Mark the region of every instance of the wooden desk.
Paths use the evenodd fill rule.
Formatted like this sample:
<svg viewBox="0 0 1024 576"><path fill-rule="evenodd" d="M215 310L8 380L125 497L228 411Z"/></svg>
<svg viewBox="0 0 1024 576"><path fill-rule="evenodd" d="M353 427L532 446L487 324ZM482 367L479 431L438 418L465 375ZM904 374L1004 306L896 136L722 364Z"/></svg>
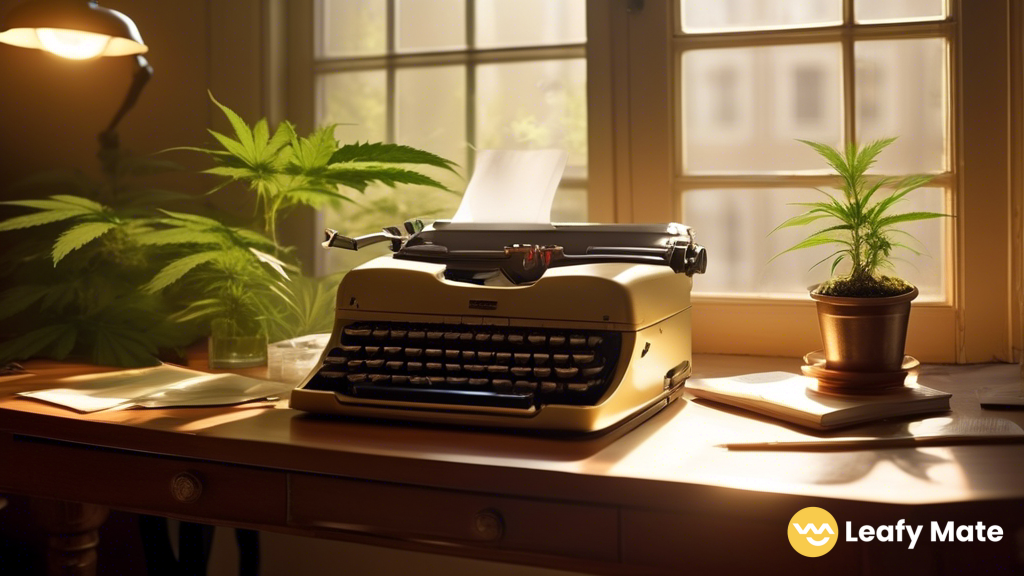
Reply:
<svg viewBox="0 0 1024 576"><path fill-rule="evenodd" d="M861 574L871 570L943 573L984 565L1019 569L1024 561L1024 445L968 446L838 452L729 452L716 446L722 442L770 440L791 430L686 398L623 437L578 439L311 417L288 409L284 401L271 406L218 409L135 410L81 415L11 395L29 387L23 379L1 379L0 390L0 491L99 505L64 509L46 524L88 555L91 535L108 507L211 523L598 573L718 572L816 569L834 574ZM1000 524L1006 535L999 543L920 543L912 552L902 544L838 543L829 554L813 560L796 555L784 535L790 516L807 505L827 508L842 525L946 522ZM1019 368L1010 364L973 367L928 366L921 369L920 382L954 393L952 418L982 415L973 391L980 386L1019 386ZM712 376L778 369L797 370L797 360L710 356L695 359L698 376ZM36 364L32 369L53 376L80 371L81 367ZM1024 412L985 412L1024 425ZM80 514L74 529L60 522Z"/></svg>

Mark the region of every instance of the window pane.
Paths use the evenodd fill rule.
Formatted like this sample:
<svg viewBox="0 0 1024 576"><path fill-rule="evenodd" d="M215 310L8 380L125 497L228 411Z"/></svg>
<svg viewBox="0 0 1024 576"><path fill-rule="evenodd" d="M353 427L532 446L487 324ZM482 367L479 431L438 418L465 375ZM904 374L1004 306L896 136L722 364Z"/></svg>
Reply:
<svg viewBox="0 0 1024 576"><path fill-rule="evenodd" d="M320 57L331 58L385 54L387 47L386 0L319 0L320 11L321 35L318 51Z"/></svg>
<svg viewBox="0 0 1024 576"><path fill-rule="evenodd" d="M551 211L551 221L554 222L570 223L575 222L587 222L587 202L588 198L586 188L572 187L562 185L557 191L553 203Z"/></svg>
<svg viewBox="0 0 1024 576"><path fill-rule="evenodd" d="M680 0L682 27L684 32L699 33L776 28L838 25L842 23L842 0Z"/></svg>
<svg viewBox="0 0 1024 576"><path fill-rule="evenodd" d="M824 164L808 147L796 141L797 137L838 145L842 138L842 51L839 43L687 51L682 56L683 142L683 164L685 173L769 173L824 170Z"/></svg>
<svg viewBox="0 0 1024 576"><path fill-rule="evenodd" d="M857 139L863 142L879 138L897 136L898 140L883 152L873 170L880 173L904 173L942 171L946 165L945 155L947 126L946 79L946 40L939 38L869 41L858 42L855 47L856 71L856 105Z"/></svg>
<svg viewBox="0 0 1024 576"><path fill-rule="evenodd" d="M396 49L400 52L409 52L460 49L465 47L466 39L465 23L466 9L465 0L396 0Z"/></svg>
<svg viewBox="0 0 1024 576"><path fill-rule="evenodd" d="M587 149L586 69L584 59L555 60L479 65L476 70L476 144L479 149L532 149L551 148L566 149L569 155L565 176L579 178L586 175Z"/></svg>
<svg viewBox="0 0 1024 576"><path fill-rule="evenodd" d="M586 42L586 0L475 0L475 42L477 47L484 48L568 44Z"/></svg>
<svg viewBox="0 0 1024 576"><path fill-rule="evenodd" d="M854 9L857 23L888 21L923 20L941 19L945 17L945 0L855 0Z"/></svg>
<svg viewBox="0 0 1024 576"><path fill-rule="evenodd" d="M769 232L787 218L800 213L800 208L788 203L816 201L822 198L818 192L805 189L762 189L758 190L693 190L682 194L683 221L693 227L699 242L708 249L709 264L707 273L695 278L694 291L708 293L806 294L807 287L827 279L830 266L828 262L808 271L814 263L826 257L836 249L823 246L801 250L786 254L769 263L773 256L795 244L811 233L828 225L788 228L768 236ZM909 244L924 255L919 257L905 250L897 250L893 256L907 261L893 261L898 275L919 287L923 297L934 300L943 298L943 270L946 220L910 222L901 228L917 238ZM900 204L898 213L916 211L946 212L944 190L931 188L914 191ZM849 270L841 263L839 270Z"/></svg>
<svg viewBox="0 0 1024 576"><path fill-rule="evenodd" d="M380 142L386 138L386 76L383 70L337 73L321 76L318 83L317 124L340 124L335 131L336 137L343 143L358 141Z"/></svg>

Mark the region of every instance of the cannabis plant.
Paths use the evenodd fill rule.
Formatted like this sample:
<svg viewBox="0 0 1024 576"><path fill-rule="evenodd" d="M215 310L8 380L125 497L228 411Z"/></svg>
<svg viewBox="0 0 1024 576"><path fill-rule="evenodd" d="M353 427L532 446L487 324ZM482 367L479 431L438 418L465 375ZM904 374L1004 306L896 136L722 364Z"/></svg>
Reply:
<svg viewBox="0 0 1024 576"><path fill-rule="evenodd" d="M120 153L105 179L93 180L77 172L57 171L33 176L16 185L17 190L45 197L3 203L25 213L0 221L8 247L3 256L0 273L6 288L0 295L0 318L4 323L7 340L0 345L0 363L32 357L63 359L72 355L99 364L127 366L153 365L161 351L172 351L188 344L198 335L193 324L172 321L173 303L165 296L141 292L138 287L147 281L164 262L164 255L134 241L151 229L152 204L179 201L181 195L140 186L136 177L173 168L166 163ZM18 242L10 241L16 233Z"/></svg>
<svg viewBox="0 0 1024 576"><path fill-rule="evenodd" d="M209 130L222 149L187 147L174 149L200 152L210 156L216 165L203 172L227 178L210 192L220 189L233 181L242 181L256 194L264 232L272 241L277 241L277 223L280 217L296 206L305 205L320 209L350 199L339 191L339 187L363 192L369 184L376 182L391 187L401 184L427 186L447 191L445 186L431 177L406 167L410 165L431 166L454 172L454 163L429 152L396 144L358 142L341 146L334 137L335 125L324 126L303 137L296 134L295 127L287 121L280 123L272 133L265 118L250 126L236 113L216 100L211 93L210 98L226 117L234 134L230 136Z"/></svg>
<svg viewBox="0 0 1024 576"><path fill-rule="evenodd" d="M931 181L929 175L913 175L898 179L890 177L869 178L866 173L878 156L895 138L875 140L862 147L850 143L841 151L824 144L801 140L816 151L840 175L840 196L817 189L827 200L795 204L809 209L786 220L772 231L815 223L824 226L793 246L776 255L772 260L788 252L830 244L839 248L810 268L831 261L830 280L818 287L818 293L836 296L893 296L911 291L912 287L903 280L882 275L882 269L892 269L893 251L900 249L921 255L904 241L914 237L898 227L903 223L943 217L947 215L930 212L910 212L894 213L895 208L910 193ZM848 275L836 276L837 267L845 261L850 268ZM880 191L887 188L892 190L883 197Z"/></svg>

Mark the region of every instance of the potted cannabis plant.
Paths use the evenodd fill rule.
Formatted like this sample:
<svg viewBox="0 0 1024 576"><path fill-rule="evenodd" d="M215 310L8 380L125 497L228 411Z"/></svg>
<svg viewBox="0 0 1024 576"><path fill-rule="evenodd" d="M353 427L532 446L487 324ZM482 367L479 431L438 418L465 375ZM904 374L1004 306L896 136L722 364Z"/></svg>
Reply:
<svg viewBox="0 0 1024 576"><path fill-rule="evenodd" d="M838 249L811 268L831 261L830 280L811 288L810 297L816 301L824 351L826 369L834 371L857 373L898 373L902 366L911 301L918 296L917 288L900 278L882 274L883 270L890 269L894 251L903 249L919 256L918 251L901 241L913 237L899 227L904 223L947 216L931 212L896 212L901 200L930 181L930 175L913 175L898 179L887 177L868 177L866 173L878 156L895 138L876 140L862 147L850 143L841 151L821 143L801 141L814 149L839 174L841 195L818 190L826 197L823 201L797 204L808 210L786 220L773 231L796 226L814 225L816 232L774 257L797 250L827 245ZM849 266L848 273L839 273L840 265Z"/></svg>

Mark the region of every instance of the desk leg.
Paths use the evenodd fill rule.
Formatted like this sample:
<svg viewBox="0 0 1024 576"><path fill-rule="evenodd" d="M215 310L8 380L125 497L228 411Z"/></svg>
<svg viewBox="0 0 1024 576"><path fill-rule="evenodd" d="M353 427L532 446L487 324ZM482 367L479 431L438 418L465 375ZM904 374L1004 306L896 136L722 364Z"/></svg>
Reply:
<svg viewBox="0 0 1024 576"><path fill-rule="evenodd" d="M98 530L108 516L108 508L97 505L45 499L33 499L33 513L39 526L43 527L48 533L47 572L51 576L92 576L96 574L97 554L96 548L99 542Z"/></svg>

